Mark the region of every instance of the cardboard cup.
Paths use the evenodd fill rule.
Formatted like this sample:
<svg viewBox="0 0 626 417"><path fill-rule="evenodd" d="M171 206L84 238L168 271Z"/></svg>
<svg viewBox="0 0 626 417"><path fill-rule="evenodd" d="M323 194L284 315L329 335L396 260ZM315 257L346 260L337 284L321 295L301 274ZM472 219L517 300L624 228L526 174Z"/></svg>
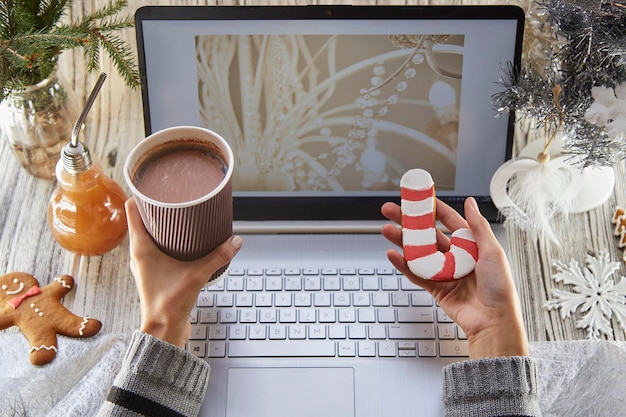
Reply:
<svg viewBox="0 0 626 417"><path fill-rule="evenodd" d="M168 255L182 261L190 261L198 259L206 255L229 238L232 234L233 211L232 206L232 191L233 153L227 142L219 135L207 129L189 126L177 126L155 132L137 144L130 153L125 161L124 172L125 179L137 203L144 225L159 248ZM134 181L137 170L141 165L157 153L165 152L170 148L174 149L185 144L201 145L217 155L225 164L225 174L223 179L213 191L199 198L186 202L176 203L157 201L139 191ZM208 281L212 281L220 277L227 270L227 264L213 274ZM197 181L204 180L200 176Z"/></svg>

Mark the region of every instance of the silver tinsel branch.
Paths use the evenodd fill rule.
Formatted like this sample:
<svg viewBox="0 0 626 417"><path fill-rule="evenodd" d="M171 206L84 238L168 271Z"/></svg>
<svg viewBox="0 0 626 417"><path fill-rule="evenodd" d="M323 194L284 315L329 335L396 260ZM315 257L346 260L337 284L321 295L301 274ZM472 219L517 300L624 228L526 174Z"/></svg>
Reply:
<svg viewBox="0 0 626 417"><path fill-rule="evenodd" d="M626 158L626 132L619 138L609 138L603 128L590 123L584 119L585 112L593 102L591 87L598 86L613 88L626 80L626 0L613 1L591 0L546 0L535 2L539 13L546 21L545 27L554 41L557 51L546 51L543 57L524 56L525 62L520 69L509 64L504 69L501 84L503 91L492 96L493 107L499 115L514 111L520 115L533 118L548 131L559 130L566 139L564 153L572 155L574 161L582 166L613 166L616 161ZM550 65L535 65L536 62L544 62L547 55L553 57ZM527 21L536 17L527 13Z"/></svg>
<svg viewBox="0 0 626 417"><path fill-rule="evenodd" d="M624 139L620 140L611 139L603 128L583 120L580 123L570 126L571 132L566 133L567 141L565 149L565 153L572 156L572 160L581 168L592 167L613 166L617 160L626 159L626 142Z"/></svg>

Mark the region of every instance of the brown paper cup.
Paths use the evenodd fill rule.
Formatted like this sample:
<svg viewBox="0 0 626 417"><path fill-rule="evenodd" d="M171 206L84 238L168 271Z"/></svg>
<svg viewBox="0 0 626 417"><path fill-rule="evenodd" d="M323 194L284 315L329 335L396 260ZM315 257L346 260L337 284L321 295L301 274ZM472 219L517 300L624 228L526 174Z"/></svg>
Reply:
<svg viewBox="0 0 626 417"><path fill-rule="evenodd" d="M219 135L209 130L197 127L185 126L178 126L156 132L138 143L128 156L124 168L125 179L137 203L144 225L159 248L165 253L181 261L191 261L203 257L228 239L232 234L233 211L232 206L232 188L233 154L227 142ZM171 203L158 201L145 195L139 191L135 183L137 168L157 152L162 153L168 149L190 143L210 149L224 161L226 172L224 178L213 191L195 200L179 203ZM227 269L227 265L214 273L207 281L212 281L220 277ZM200 176L197 181L204 180Z"/></svg>

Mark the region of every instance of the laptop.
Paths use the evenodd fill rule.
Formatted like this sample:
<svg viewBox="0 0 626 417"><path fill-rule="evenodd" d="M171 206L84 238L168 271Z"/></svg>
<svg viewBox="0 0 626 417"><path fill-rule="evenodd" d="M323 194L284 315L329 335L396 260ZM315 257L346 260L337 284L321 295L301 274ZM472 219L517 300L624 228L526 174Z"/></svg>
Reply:
<svg viewBox="0 0 626 417"><path fill-rule="evenodd" d="M467 356L466 336L425 293L398 273L387 260L386 252L392 245L380 235L382 202L399 200L399 178L410 168L424 168L434 177L437 196L461 212L464 198L474 195L487 218L495 223L499 216L489 197L489 184L494 171L512 155L513 117L496 117L490 100L507 65L519 65L524 17L522 9L509 6L145 6L135 14L146 135L174 125L197 125L216 131L232 145L236 163L233 179L234 230L244 237L244 245L225 277L202 292L192 316L192 333L187 349L211 364L211 377L201 416L299 416L374 417L437 416L442 414L441 367Z"/></svg>

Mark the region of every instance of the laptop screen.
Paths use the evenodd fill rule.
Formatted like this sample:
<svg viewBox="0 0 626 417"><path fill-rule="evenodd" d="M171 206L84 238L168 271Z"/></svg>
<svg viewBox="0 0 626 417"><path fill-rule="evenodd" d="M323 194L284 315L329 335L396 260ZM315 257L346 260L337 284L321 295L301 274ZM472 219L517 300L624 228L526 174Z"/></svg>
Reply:
<svg viewBox="0 0 626 417"><path fill-rule="evenodd" d="M494 171L511 156L512 118L495 116L490 97L498 91L503 68L511 63L519 65L524 14L520 8L508 6L328 6L190 7L150 6L138 9L136 23L140 67L143 77L143 103L146 134L177 125L201 126L217 132L229 142L236 158L233 182L235 220L363 220L380 218L380 205L385 201L399 201L399 179L410 168L428 169L434 179L438 197L459 209L466 196L475 196L487 215L494 218L496 211L490 203L489 184Z"/></svg>

